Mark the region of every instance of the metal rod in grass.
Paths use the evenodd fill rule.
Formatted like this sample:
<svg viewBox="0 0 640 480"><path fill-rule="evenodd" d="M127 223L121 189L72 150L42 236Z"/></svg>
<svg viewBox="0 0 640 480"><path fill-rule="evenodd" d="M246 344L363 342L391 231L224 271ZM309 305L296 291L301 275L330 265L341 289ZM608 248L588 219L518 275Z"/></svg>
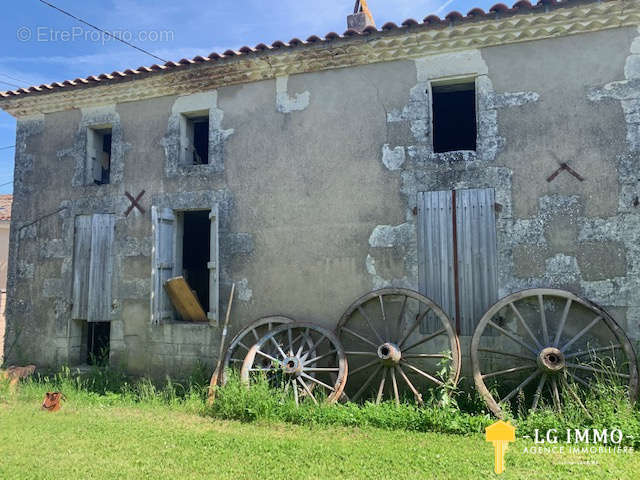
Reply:
<svg viewBox="0 0 640 480"><path fill-rule="evenodd" d="M215 370L211 378L210 385L208 391L208 404L212 405L215 400L215 394L219 376L222 365L222 361L224 354L224 345L226 340L231 309L235 290L235 283L233 283L230 294L225 317L225 321L223 326L218 358Z"/></svg>

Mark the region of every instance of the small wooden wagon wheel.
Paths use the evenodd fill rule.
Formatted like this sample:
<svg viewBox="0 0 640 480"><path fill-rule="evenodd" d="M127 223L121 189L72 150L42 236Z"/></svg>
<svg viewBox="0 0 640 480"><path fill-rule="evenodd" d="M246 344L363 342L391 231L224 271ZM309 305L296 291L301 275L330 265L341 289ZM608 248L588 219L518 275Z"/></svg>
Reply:
<svg viewBox="0 0 640 480"><path fill-rule="evenodd" d="M223 385L227 382L228 378L229 369L235 369L240 370L246 354L254 344L267 333L284 324L294 323L294 320L285 316L266 316L257 320L243 329L234 336L227 349L223 360L220 384Z"/></svg>
<svg viewBox="0 0 640 480"><path fill-rule="evenodd" d="M249 385L257 376L264 375L273 384L286 390L292 389L296 404L309 397L316 405L320 398L325 398L330 403L334 403L342 394L347 376L347 362L341 342L330 330L311 323L293 323L282 325L267 333L248 351L242 366L241 379Z"/></svg>
<svg viewBox="0 0 640 480"><path fill-rule="evenodd" d="M518 410L523 414L534 410L544 403L560 411L565 398L577 402L586 412L583 397L594 377L625 384L633 401L638 395L638 376L635 352L625 333L610 315L600 307L567 291L552 289L531 289L512 294L500 300L484 314L474 333L471 346L471 359L476 387L490 409L496 416L502 417L505 409Z"/></svg>
<svg viewBox="0 0 640 480"><path fill-rule="evenodd" d="M393 398L398 405L404 392L408 389L418 403L422 403L422 385L437 389L456 384L460 373L460 350L458 338L454 328L447 316L433 301L415 291L399 288L386 288L368 293L354 302L343 315L338 324L337 331L344 345L350 368L350 376L347 394L352 402L375 394L376 403L380 403L384 398Z"/></svg>

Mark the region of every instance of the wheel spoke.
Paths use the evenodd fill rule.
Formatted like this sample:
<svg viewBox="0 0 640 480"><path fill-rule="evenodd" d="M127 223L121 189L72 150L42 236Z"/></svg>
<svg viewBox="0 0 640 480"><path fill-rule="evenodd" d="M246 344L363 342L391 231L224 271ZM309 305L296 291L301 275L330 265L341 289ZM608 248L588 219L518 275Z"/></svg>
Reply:
<svg viewBox="0 0 640 480"><path fill-rule="evenodd" d="M508 402L506 401L508 401L521 390L532 381L540 374L540 371L536 370L519 385L498 403Z"/></svg>
<svg viewBox="0 0 640 480"><path fill-rule="evenodd" d="M306 383L299 377L297 377L297 380L301 385L307 394L313 401L318 406L318 402L312 393L310 389Z"/></svg>
<svg viewBox="0 0 640 480"><path fill-rule="evenodd" d="M308 372L336 372L340 370L338 367L312 367L310 368L304 368L303 371Z"/></svg>
<svg viewBox="0 0 640 480"><path fill-rule="evenodd" d="M571 387L568 383L566 379L567 378L561 377L561 380L563 384L563 388L570 393L570 394L577 402L584 411L587 416L591 419L592 419L592 417L590 413L577 394Z"/></svg>
<svg viewBox="0 0 640 480"><path fill-rule="evenodd" d="M509 303L510 307L520 322L522 326L533 341L536 346L541 350L543 347L534 335L527 324L519 311L516 307L514 303Z"/></svg>
<svg viewBox="0 0 640 480"><path fill-rule="evenodd" d="M355 351L345 351L346 356L347 355L358 356L369 356L376 357L378 356L377 353L373 352Z"/></svg>
<svg viewBox="0 0 640 480"><path fill-rule="evenodd" d="M533 368L537 368L537 366L535 365L527 365L525 366L513 367L511 368L486 374L482 375L483 380L484 379L506 374L516 372Z"/></svg>
<svg viewBox="0 0 640 480"><path fill-rule="evenodd" d="M270 360L276 364L277 365L281 363L281 362L272 356L261 351L262 350L257 349L256 352L258 354Z"/></svg>
<svg viewBox="0 0 640 480"><path fill-rule="evenodd" d="M257 333L255 328L254 327L251 331L254 337L257 342L260 338L258 334ZM271 324L269 324L269 330L271 330Z"/></svg>
<svg viewBox="0 0 640 480"><path fill-rule="evenodd" d="M584 386L588 388L590 388L590 385L584 380L579 377L568 370L566 370L566 373L573 379Z"/></svg>
<svg viewBox="0 0 640 480"><path fill-rule="evenodd" d="M478 351L492 353L522 359L535 362L536 360L534 357L508 352L484 348L478 348Z"/></svg>
<svg viewBox="0 0 640 480"><path fill-rule="evenodd" d="M306 339L307 341L308 339L310 344L313 344L313 341L309 338L308 333L309 335L309 328L306 328L304 332L303 331L299 337L302 337L301 343L298 350L296 354L297 357L300 357L302 353L305 343Z"/></svg>
<svg viewBox="0 0 640 480"><path fill-rule="evenodd" d="M301 371L300 375L305 378L318 384L332 391L335 391L335 388L330 386L327 384Z"/></svg>
<svg viewBox="0 0 640 480"><path fill-rule="evenodd" d="M379 361L380 360L376 359L359 367L349 372L349 375L351 375L355 374L372 366L379 363Z"/></svg>
<svg viewBox="0 0 640 480"><path fill-rule="evenodd" d="M287 334L289 345L289 355L292 356L293 356L293 343L292 332L291 328L288 328L287 330Z"/></svg>
<svg viewBox="0 0 640 480"><path fill-rule="evenodd" d="M585 365L576 364L567 362L566 365L569 367L577 369L590 371L596 373L600 373L608 375L614 375L623 378L630 378L630 375L617 372L613 371L609 371L592 367Z"/></svg>
<svg viewBox="0 0 640 480"><path fill-rule="evenodd" d="M590 349L575 352L565 355L565 359L569 359L587 354L590 354L602 351L612 350L622 348L622 345L618 344L613 344L609 346Z"/></svg>
<svg viewBox="0 0 640 480"><path fill-rule="evenodd" d="M269 338L281 355L282 355L283 359L287 357L287 356L278 343L274 338L272 334Z"/></svg>
<svg viewBox="0 0 640 480"><path fill-rule="evenodd" d="M439 330L430 335L429 335L405 348L404 346L403 350L406 351L410 350L444 333L446 333L446 330L447 329L443 328Z"/></svg>
<svg viewBox="0 0 640 480"><path fill-rule="evenodd" d="M376 400L376 404L380 404L382 397L387 376L388 372L388 368L385 368L382 375L381 381L379 385L378 392Z"/></svg>
<svg viewBox="0 0 640 480"><path fill-rule="evenodd" d="M400 401L397 383L397 381L394 368L390 368L393 389L396 406L400 406Z"/></svg>
<svg viewBox="0 0 640 480"><path fill-rule="evenodd" d="M385 313L383 297L382 295L378 295L381 311L383 324L385 335L385 341L390 341L389 330L389 325L387 324L386 317L386 313Z"/></svg>
<svg viewBox="0 0 640 480"><path fill-rule="evenodd" d="M549 343L549 336L545 313L543 296L539 293L538 298L540 313L540 318L542 327L543 337L544 342L547 346Z"/></svg>
<svg viewBox="0 0 640 480"><path fill-rule="evenodd" d="M417 317L415 322L398 344L399 348L402 348L404 344L413 332L419 325L421 321L431 309L429 307L424 313L418 316Z"/></svg>
<svg viewBox="0 0 640 480"><path fill-rule="evenodd" d="M541 395L546 381L547 379L547 374L543 374L537 387L534 396L531 409L533 411L537 410L536 409Z"/></svg>
<svg viewBox="0 0 640 480"><path fill-rule="evenodd" d="M406 309L406 305L408 301L408 296L405 295L404 298L402 306L396 324L396 331L394 337L396 339L398 339L401 333L401 329L404 317L404 314Z"/></svg>
<svg viewBox="0 0 640 480"><path fill-rule="evenodd" d="M439 386L444 386L444 383L436 378L421 370L405 361L401 364L422 376Z"/></svg>
<svg viewBox="0 0 640 480"><path fill-rule="evenodd" d="M533 354L537 356L537 351L532 347L521 340L517 337L511 332L497 325L493 321L489 320L488 323L490 325L501 333L522 346L533 353Z"/></svg>
<svg viewBox="0 0 640 480"><path fill-rule="evenodd" d="M406 354L402 353L402 359L409 358L446 358L449 356L442 354L427 354L423 353L415 354Z"/></svg>
<svg viewBox="0 0 640 480"><path fill-rule="evenodd" d="M361 305L358 305L358 310L365 320L370 329L373 333L380 343L384 343L384 341L380 335L374 327L370 319L366 313L365 312Z"/></svg>
<svg viewBox="0 0 640 480"><path fill-rule="evenodd" d="M556 379L553 376L551 379L551 388L553 400L553 402L559 412L561 411L561 405L558 387Z"/></svg>
<svg viewBox="0 0 640 480"><path fill-rule="evenodd" d="M395 368L407 384L413 393L415 397L417 402L421 405L423 404L423 400L421 395L418 391L413 385L400 366L395 366Z"/></svg>
<svg viewBox="0 0 640 480"><path fill-rule="evenodd" d="M294 399L297 407L299 404L299 399L298 388L296 384L294 383L294 379L291 380L291 381L294 394Z"/></svg>
<svg viewBox="0 0 640 480"><path fill-rule="evenodd" d="M247 351L251 350L250 349L250 348L246 346L246 345L241 342L238 342L237 345L242 347L243 348Z"/></svg>
<svg viewBox="0 0 640 480"><path fill-rule="evenodd" d="M346 332L355 337L368 344L372 346L377 350L378 346L376 344L357 333L352 330L348 328L343 326L342 331Z"/></svg>
<svg viewBox="0 0 640 480"><path fill-rule="evenodd" d="M557 347L559 343L568 315L572 302L573 301L569 298L566 303L560 322L556 336L554 340L554 346ZM552 386L554 383L552 381ZM557 389L557 384L556 387Z"/></svg>
<svg viewBox="0 0 640 480"><path fill-rule="evenodd" d="M378 367L368 378L361 386L360 388L353 397L351 400L355 402L362 394L382 368L382 365L378 365Z"/></svg>
<svg viewBox="0 0 640 480"><path fill-rule="evenodd" d="M583 336L601 320L602 320L602 316L597 316L586 326L560 349L561 352L563 352L567 349Z"/></svg>
<svg viewBox="0 0 640 480"><path fill-rule="evenodd" d="M301 358L303 361L306 360L307 356L311 354L316 351L316 350L325 339L327 339L326 335L321 335L321 336L311 347L308 352L304 354Z"/></svg>
<svg viewBox="0 0 640 480"><path fill-rule="evenodd" d="M307 365L316 362L329 356L337 352L337 349L333 349L328 352L324 354L315 357L309 360L303 362L303 365Z"/></svg>

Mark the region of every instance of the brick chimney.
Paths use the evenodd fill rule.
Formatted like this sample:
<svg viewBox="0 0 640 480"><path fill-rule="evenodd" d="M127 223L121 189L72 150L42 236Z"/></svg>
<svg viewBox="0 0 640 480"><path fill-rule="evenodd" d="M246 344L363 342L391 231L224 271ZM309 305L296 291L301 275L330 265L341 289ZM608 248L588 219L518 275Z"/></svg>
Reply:
<svg viewBox="0 0 640 480"><path fill-rule="evenodd" d="M376 26L372 15L367 5L366 0L356 0L353 14L347 17L347 25L348 29L352 29L358 32L362 32L366 27L371 26L375 27Z"/></svg>

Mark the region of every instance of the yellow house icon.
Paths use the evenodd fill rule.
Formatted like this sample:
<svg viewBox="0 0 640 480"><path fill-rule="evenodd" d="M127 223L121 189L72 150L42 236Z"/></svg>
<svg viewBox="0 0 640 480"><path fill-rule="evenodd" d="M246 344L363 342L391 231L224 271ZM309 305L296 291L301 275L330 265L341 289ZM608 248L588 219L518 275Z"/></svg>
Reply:
<svg viewBox="0 0 640 480"><path fill-rule="evenodd" d="M509 443L515 441L515 427L509 423L501 420L485 428L486 436L486 441L494 443L495 459L495 473L499 474L503 473L505 466L504 455Z"/></svg>

